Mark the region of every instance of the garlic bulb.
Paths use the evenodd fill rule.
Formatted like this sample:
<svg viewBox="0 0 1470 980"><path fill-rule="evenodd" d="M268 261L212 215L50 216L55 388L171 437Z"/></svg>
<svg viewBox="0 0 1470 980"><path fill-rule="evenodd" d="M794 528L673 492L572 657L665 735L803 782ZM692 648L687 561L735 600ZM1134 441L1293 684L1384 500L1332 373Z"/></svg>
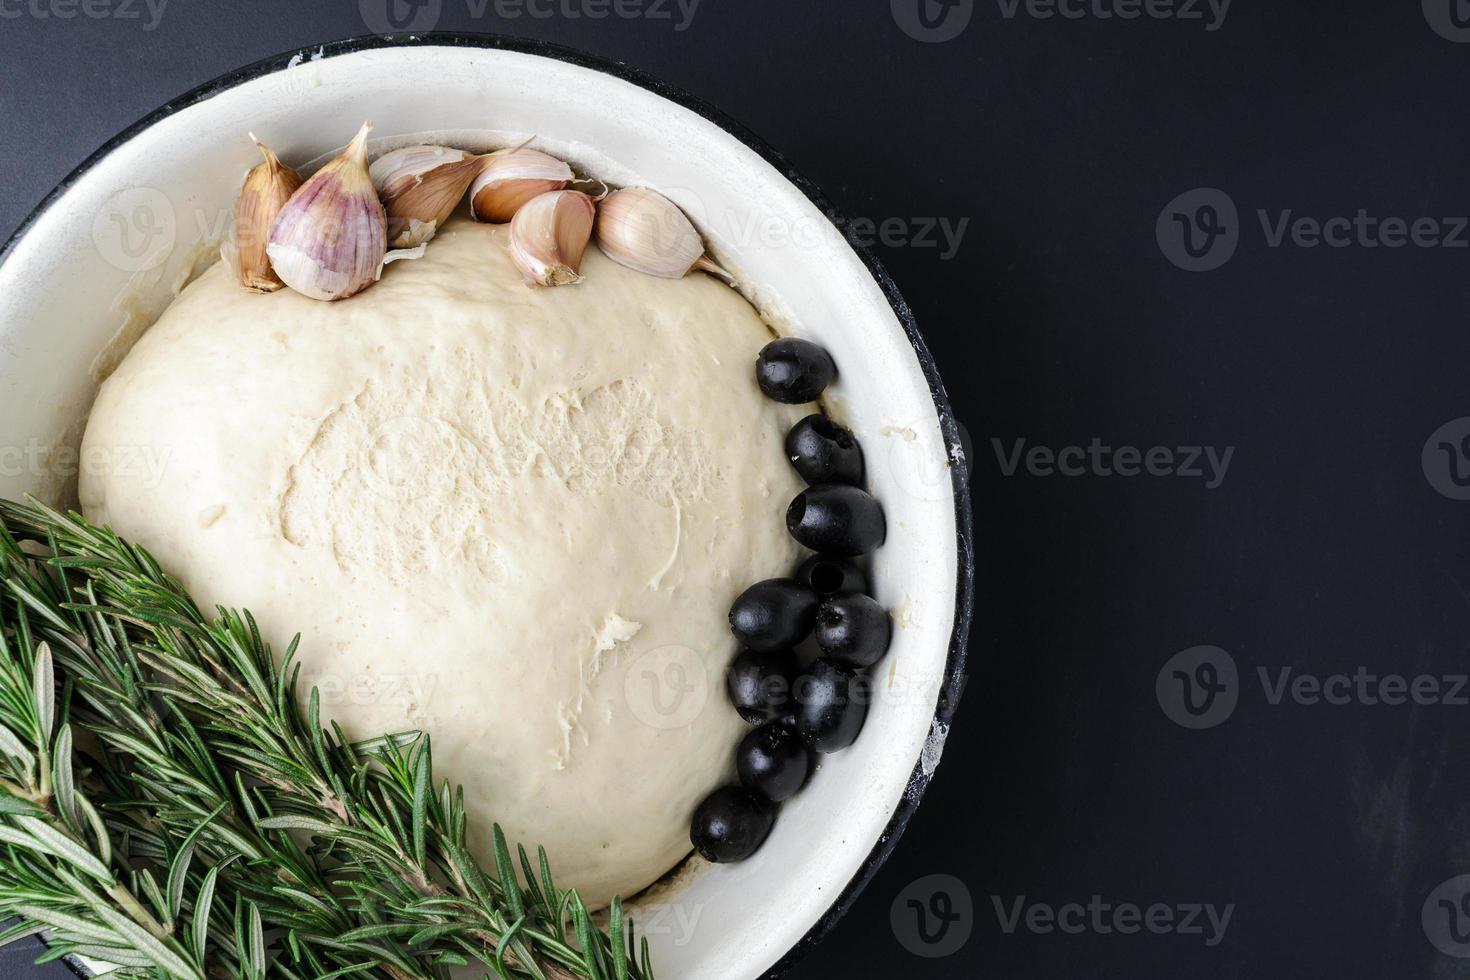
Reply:
<svg viewBox="0 0 1470 980"><path fill-rule="evenodd" d="M283 164L270 148L250 134L265 159L247 174L236 202L232 232L228 235L222 253L243 286L259 292L270 292L280 289L284 283L273 273L267 250L271 230L282 208L304 181L294 169Z"/></svg>
<svg viewBox="0 0 1470 980"><path fill-rule="evenodd" d="M731 275L708 258L701 236L684 212L662 195L645 188L631 188L613 192L601 203L596 229L599 246L614 261L640 272L663 278L681 279L698 267L729 281Z"/></svg>
<svg viewBox="0 0 1470 980"><path fill-rule="evenodd" d="M578 191L554 191L537 196L519 208L510 225L509 245L513 260L528 284L550 286L575 284L581 281L580 266L591 237L597 209L591 198Z"/></svg>
<svg viewBox="0 0 1470 980"><path fill-rule="evenodd" d="M483 170L475 180L470 190L472 212L477 221L493 223L508 223L523 205L539 195L564 189L575 176L567 163L539 151L521 147L492 153L488 156Z"/></svg>
<svg viewBox="0 0 1470 980"><path fill-rule="evenodd" d="M276 274L292 289L311 298L330 301L352 296L378 279L387 253L386 215L368 173L366 143L371 124L365 123L347 149L302 185L284 206L272 229L267 251Z"/></svg>
<svg viewBox="0 0 1470 980"><path fill-rule="evenodd" d="M484 165L484 160L462 150L443 146L419 145L392 151L372 164L369 174L383 204L387 218L390 245L395 248L408 249L428 242L449 218Z"/></svg>

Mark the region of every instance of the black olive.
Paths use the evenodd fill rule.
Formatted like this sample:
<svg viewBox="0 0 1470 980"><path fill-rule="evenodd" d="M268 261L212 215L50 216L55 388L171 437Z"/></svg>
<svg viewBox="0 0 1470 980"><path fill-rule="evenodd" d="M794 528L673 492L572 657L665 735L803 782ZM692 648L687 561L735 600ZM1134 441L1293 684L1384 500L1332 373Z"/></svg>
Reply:
<svg viewBox="0 0 1470 980"><path fill-rule="evenodd" d="M855 565L847 561L822 555L813 555L800 566L796 575L797 580L811 589L820 597L824 599L847 593L867 593L869 589L868 581L864 572Z"/></svg>
<svg viewBox="0 0 1470 980"><path fill-rule="evenodd" d="M872 598L858 593L829 598L819 607L816 626L816 641L825 654L838 664L861 669L871 667L883 658L889 648L892 626L888 612Z"/></svg>
<svg viewBox="0 0 1470 980"><path fill-rule="evenodd" d="M757 724L782 717L792 710L792 691L801 667L794 652L787 650L765 653L744 649L734 661L726 678L730 699L743 719L752 724Z"/></svg>
<svg viewBox="0 0 1470 980"><path fill-rule="evenodd" d="M831 356L821 347L809 341L793 338L785 338L768 343L761 351L757 359L756 372L758 384L765 395L775 401L787 404L803 404L815 401L835 378L836 368Z"/></svg>
<svg viewBox="0 0 1470 980"><path fill-rule="evenodd" d="M785 443L787 455L798 474L809 484L862 484L864 476L864 459L861 446L852 432L822 414L813 414L801 420L788 432Z"/></svg>
<svg viewBox="0 0 1470 980"><path fill-rule="evenodd" d="M774 825L777 810L775 806L759 799L747 791L736 787L725 787L715 791L697 807L691 823L690 841L701 856L714 863L732 863L744 860L756 852L765 841Z"/></svg>
<svg viewBox="0 0 1470 980"><path fill-rule="evenodd" d="M842 557L855 557L872 551L882 544L886 536L886 523L881 505L863 490L847 485L823 485L810 488L794 499L787 512L787 527L799 543L817 552Z"/></svg>
<svg viewBox="0 0 1470 980"><path fill-rule="evenodd" d="M772 802L783 802L801 790L810 776L814 762L812 751L793 726L771 722L751 732L742 741L737 752L737 768L742 785L753 794Z"/></svg>
<svg viewBox="0 0 1470 980"><path fill-rule="evenodd" d="M734 634L745 647L761 652L771 652L794 647L811 633L819 600L814 592L793 579L772 579L751 586L734 603L728 616Z"/></svg>
<svg viewBox="0 0 1470 980"><path fill-rule="evenodd" d="M860 734L866 719L871 698L871 685L865 676L825 659L819 659L797 681L795 689L798 729L819 753L832 753L850 746Z"/></svg>

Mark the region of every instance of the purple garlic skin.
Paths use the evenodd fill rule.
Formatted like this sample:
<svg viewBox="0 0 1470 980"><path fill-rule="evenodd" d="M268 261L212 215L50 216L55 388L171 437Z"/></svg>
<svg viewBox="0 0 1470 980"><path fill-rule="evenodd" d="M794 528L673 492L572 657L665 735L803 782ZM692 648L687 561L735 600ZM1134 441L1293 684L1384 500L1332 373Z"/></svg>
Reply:
<svg viewBox="0 0 1470 980"><path fill-rule="evenodd" d="M288 287L314 300L333 301L348 298L378 280L387 254L387 218L368 172L366 142L371 126L365 123L352 143L340 155L304 183L287 202L273 226L267 251L274 271Z"/></svg>

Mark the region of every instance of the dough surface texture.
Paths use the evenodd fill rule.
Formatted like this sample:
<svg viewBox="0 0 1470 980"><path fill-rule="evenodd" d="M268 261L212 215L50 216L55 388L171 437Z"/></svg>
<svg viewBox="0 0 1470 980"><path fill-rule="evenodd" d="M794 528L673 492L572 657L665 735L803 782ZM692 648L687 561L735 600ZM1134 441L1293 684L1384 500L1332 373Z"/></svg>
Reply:
<svg viewBox="0 0 1470 980"><path fill-rule="evenodd" d="M357 739L416 727L432 732L437 778L464 784L476 850L488 860L491 822L500 821L511 841L546 845L559 880L596 905L648 886L689 853L688 820L700 798L733 776L733 750L744 728L725 697L724 670L737 651L725 618L732 600L754 581L791 574L799 552L784 530L784 508L801 488L782 451L785 429L804 412L762 399L751 366L771 332L738 293L702 274L671 282L628 271L589 247L582 285L534 290L523 285L505 250L505 229L456 219L432 242L424 259L390 264L379 284L345 303L319 303L289 292L249 294L218 265L187 288L103 385L84 436L83 459L130 459L145 447L158 467L84 467L79 490L85 515L142 544L191 588L200 604L249 608L279 653L300 632L304 684L321 688L324 710Z"/></svg>

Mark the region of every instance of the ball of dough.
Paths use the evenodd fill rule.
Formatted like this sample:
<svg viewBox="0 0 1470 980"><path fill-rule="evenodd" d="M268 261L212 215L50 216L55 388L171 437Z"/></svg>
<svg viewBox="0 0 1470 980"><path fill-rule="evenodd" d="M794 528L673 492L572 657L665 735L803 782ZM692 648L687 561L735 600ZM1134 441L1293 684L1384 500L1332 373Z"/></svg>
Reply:
<svg viewBox="0 0 1470 980"><path fill-rule="evenodd" d="M82 457L108 463L84 468L79 491L85 515L144 545L210 609L215 603L251 609L279 652L299 631L304 682L320 687L324 709L355 739L420 727L432 734L438 778L464 784L477 851L487 857L491 823L501 822L512 842L546 845L559 879L596 905L647 887L689 853L688 820L699 799L730 777L742 724L724 696L723 672L736 652L725 618L732 600L752 582L790 573L799 552L784 530L784 509L801 488L783 454L783 433L802 412L761 398L751 364L772 333L740 295L704 274L673 282L631 272L589 249L580 286L526 288L507 257L505 229L457 220L445 227L422 259L390 265L378 285L345 303L319 303L288 292L249 294L218 266L186 289L102 387L86 430Z"/></svg>

